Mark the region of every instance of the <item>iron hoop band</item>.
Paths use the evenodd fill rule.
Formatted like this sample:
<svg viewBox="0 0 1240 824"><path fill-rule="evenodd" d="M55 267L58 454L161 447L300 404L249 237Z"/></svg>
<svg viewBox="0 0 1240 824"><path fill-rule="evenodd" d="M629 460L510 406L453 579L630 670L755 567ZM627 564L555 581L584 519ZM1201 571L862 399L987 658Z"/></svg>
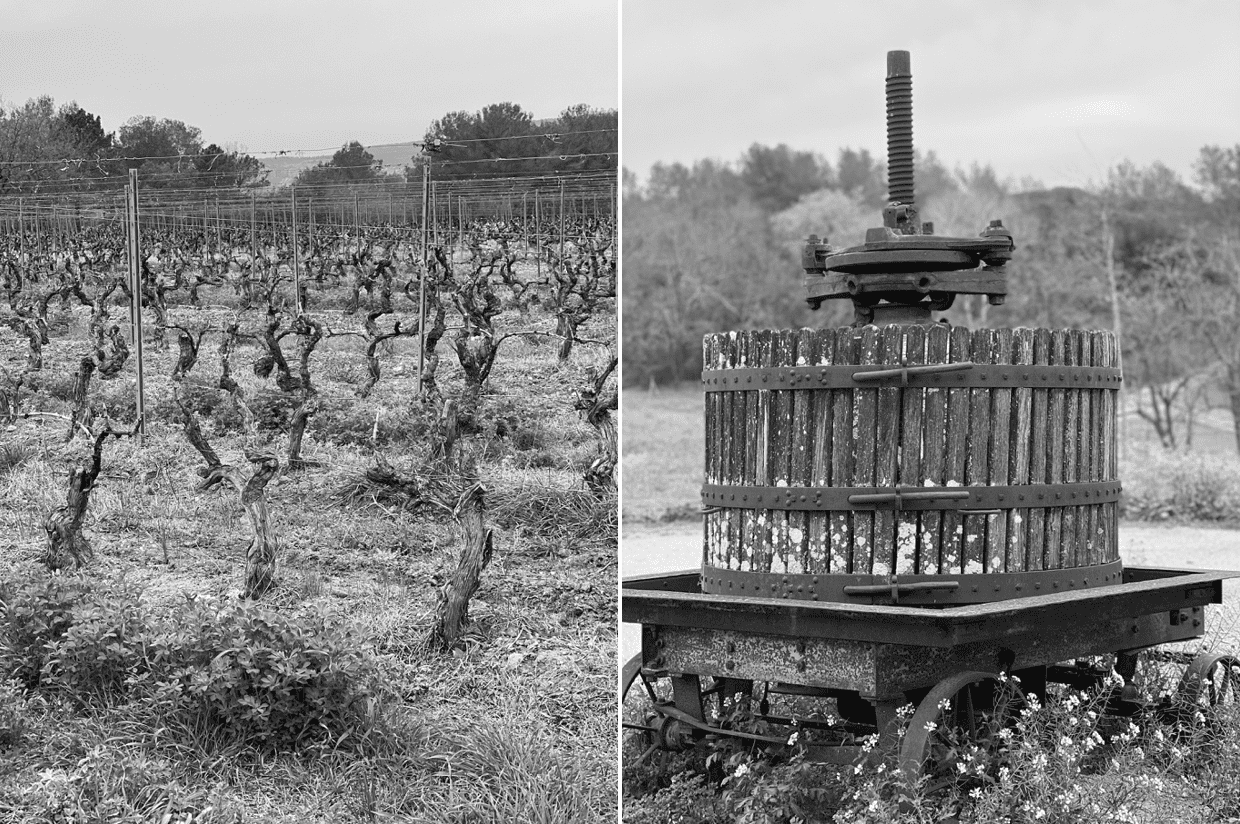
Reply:
<svg viewBox="0 0 1240 824"><path fill-rule="evenodd" d="M915 388L1027 388L1062 389L1067 387L1118 391L1122 380L1122 370L1112 367L1045 365L978 364L962 362L945 364L911 365L841 365L715 369L702 371L702 382L706 392L762 390L817 389L854 389L893 384Z"/></svg>
<svg viewBox="0 0 1240 824"><path fill-rule="evenodd" d="M1117 560L1108 563L1077 567L1022 572L874 575L837 573L793 574L747 572L703 565L701 577L701 591L706 594L753 598L766 598L868 604L930 605L984 603L1022 597L1068 592L1123 583L1122 562Z"/></svg>
<svg viewBox="0 0 1240 824"><path fill-rule="evenodd" d="M1123 489L1119 481L1102 482L989 486L911 487L839 487L803 486L791 487L744 485L704 484L701 491L703 505L709 511L720 509L759 509L801 511L870 511L880 509L891 509L899 511L956 510L964 514L986 515L1002 510L1094 505L1119 501Z"/></svg>

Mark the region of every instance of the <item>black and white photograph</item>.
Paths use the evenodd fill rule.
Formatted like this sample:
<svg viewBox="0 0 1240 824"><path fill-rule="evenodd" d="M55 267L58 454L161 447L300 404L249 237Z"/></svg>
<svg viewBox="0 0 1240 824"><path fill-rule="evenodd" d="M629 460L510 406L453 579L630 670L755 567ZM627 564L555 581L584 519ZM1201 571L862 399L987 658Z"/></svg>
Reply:
<svg viewBox="0 0 1240 824"><path fill-rule="evenodd" d="M205 824L341 822L611 822L617 818L617 703L619 7L614 0L440 3L261 0L209 4L0 1L0 642L0 822Z"/></svg>
<svg viewBox="0 0 1240 824"><path fill-rule="evenodd" d="M624 822L1208 822L1240 820L1240 613L1235 586L1240 557L1240 5L1198 3L722 3L627 0L622 4L621 801Z"/></svg>

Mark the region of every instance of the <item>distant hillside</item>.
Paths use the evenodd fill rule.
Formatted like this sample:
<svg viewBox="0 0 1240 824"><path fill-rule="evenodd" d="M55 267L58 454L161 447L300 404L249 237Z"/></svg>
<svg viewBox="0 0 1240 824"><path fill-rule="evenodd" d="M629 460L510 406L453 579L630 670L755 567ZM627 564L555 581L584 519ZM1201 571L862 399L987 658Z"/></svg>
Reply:
<svg viewBox="0 0 1240 824"><path fill-rule="evenodd" d="M328 163L333 155L329 155L296 157L291 155L261 158L261 163L272 172L268 178L272 186L278 188L291 184L299 172L320 163ZM410 163L413 156L418 150L417 146L404 145L373 148L366 147L368 151L385 165L382 171L399 173Z"/></svg>

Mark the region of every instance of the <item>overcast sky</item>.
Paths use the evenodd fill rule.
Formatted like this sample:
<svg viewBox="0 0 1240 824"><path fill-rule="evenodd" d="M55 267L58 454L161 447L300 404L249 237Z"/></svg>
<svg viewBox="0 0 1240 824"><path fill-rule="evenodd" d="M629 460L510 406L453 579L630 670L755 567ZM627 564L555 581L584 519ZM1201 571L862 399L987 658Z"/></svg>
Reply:
<svg viewBox="0 0 1240 824"><path fill-rule="evenodd" d="M202 2L65 0L0 0L0 99L10 106L47 93L59 104L73 100L102 119L105 130L114 131L132 115L150 115L180 120L201 129L205 142L237 143L250 152L341 146L354 138L368 145L420 139L432 121L451 111L475 111L491 103L513 101L539 119L554 117L571 104L585 103L598 108L618 107L618 16L616 0L544 0L540 2L365 0L217 0Z"/></svg>
<svg viewBox="0 0 1240 824"><path fill-rule="evenodd" d="M913 3L681 0L623 0L622 154L624 166L644 178L655 161L735 160L753 142L816 151L833 159L841 147L865 148L885 159L885 60L888 49L908 49L912 57L915 147L936 152L949 165L992 164L1001 178L1035 177L1047 185L1081 185L1103 178L1107 169L1126 158L1144 167L1157 159L1189 180L1201 146L1240 144L1240 2L1189 0L966 2L955 0Z"/></svg>

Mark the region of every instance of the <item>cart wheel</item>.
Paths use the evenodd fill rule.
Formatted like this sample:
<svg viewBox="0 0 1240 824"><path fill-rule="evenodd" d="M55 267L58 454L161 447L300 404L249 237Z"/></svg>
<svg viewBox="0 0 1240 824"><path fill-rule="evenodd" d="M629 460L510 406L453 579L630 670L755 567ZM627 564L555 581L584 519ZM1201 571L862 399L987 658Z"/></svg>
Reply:
<svg viewBox="0 0 1240 824"><path fill-rule="evenodd" d="M1189 665L1179 685L1179 694L1185 702L1197 707L1216 707L1236 704L1240 687L1240 659L1232 655L1217 653L1200 653Z"/></svg>
<svg viewBox="0 0 1240 824"><path fill-rule="evenodd" d="M961 779L980 767L982 773L995 773L994 757L1006 746L999 732L1012 724L1026 704L1025 698L1016 681L990 673L978 672L963 672L945 678L932 688L915 710L900 746L899 766L909 784L914 784L924 775L929 778L932 788ZM958 762L969 766L965 773L959 772Z"/></svg>
<svg viewBox="0 0 1240 824"><path fill-rule="evenodd" d="M640 765L659 753L661 759L669 753L691 749L700 737L692 726L674 716L678 715L712 723L718 719L724 699L715 679L696 675L671 673L643 668L640 653L628 661L622 669L622 725L625 732L623 757L626 765ZM669 712L659 712L660 707Z"/></svg>

